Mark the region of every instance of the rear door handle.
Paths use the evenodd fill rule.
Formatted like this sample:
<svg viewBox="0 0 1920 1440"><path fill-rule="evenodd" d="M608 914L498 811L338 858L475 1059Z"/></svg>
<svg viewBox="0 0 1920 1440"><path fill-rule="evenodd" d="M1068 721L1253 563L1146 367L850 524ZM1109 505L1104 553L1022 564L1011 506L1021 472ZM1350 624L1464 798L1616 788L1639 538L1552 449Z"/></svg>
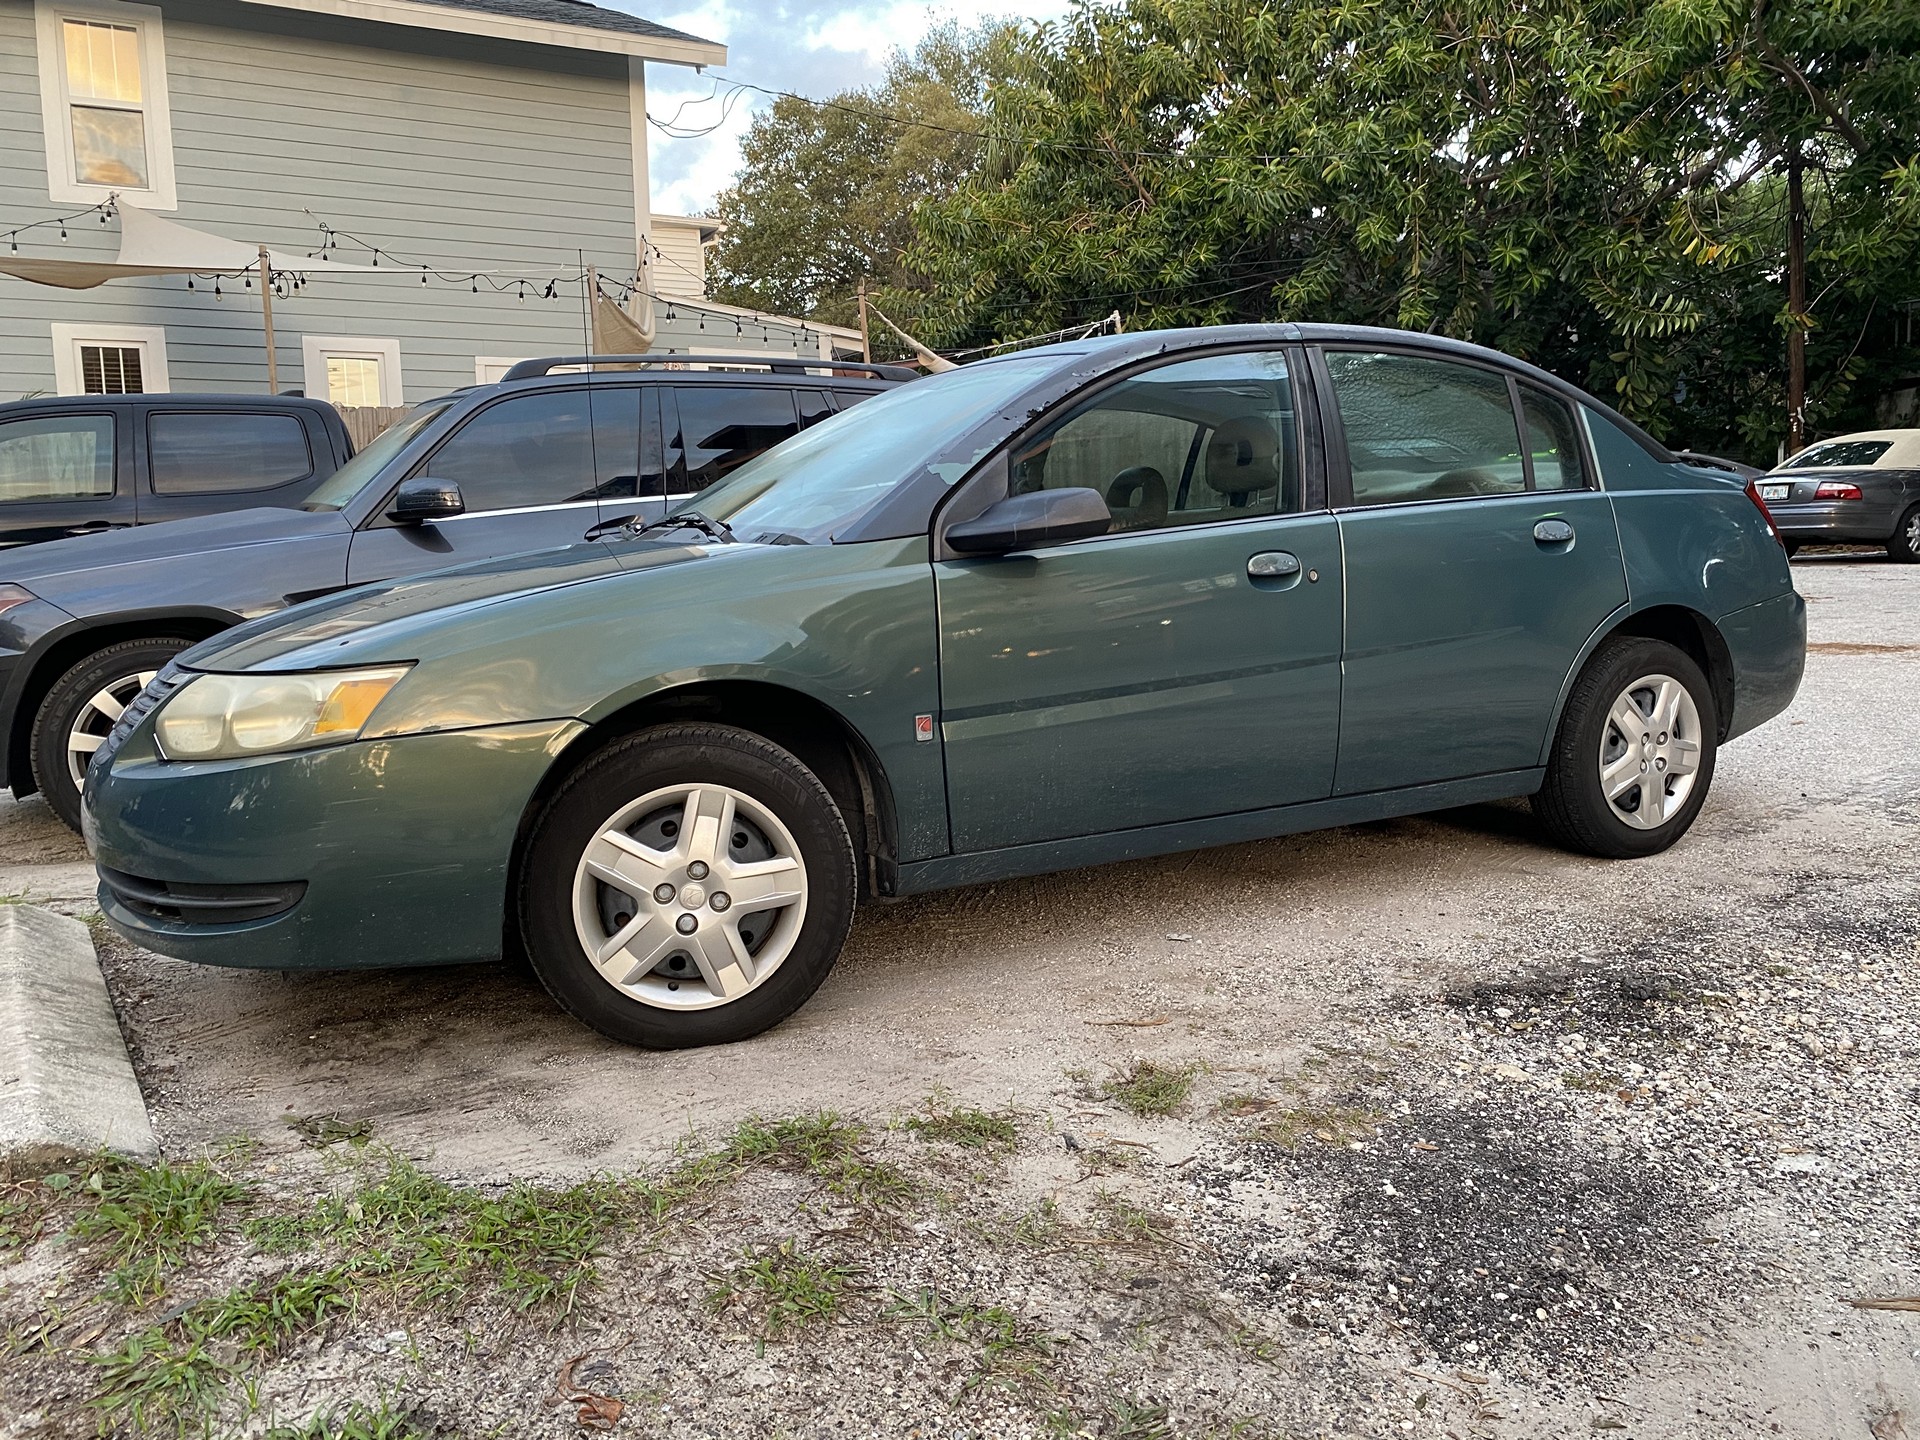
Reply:
<svg viewBox="0 0 1920 1440"><path fill-rule="evenodd" d="M1561 519L1546 519L1538 522L1533 528L1533 538L1542 545L1566 545L1573 541L1576 532L1570 523Z"/></svg>

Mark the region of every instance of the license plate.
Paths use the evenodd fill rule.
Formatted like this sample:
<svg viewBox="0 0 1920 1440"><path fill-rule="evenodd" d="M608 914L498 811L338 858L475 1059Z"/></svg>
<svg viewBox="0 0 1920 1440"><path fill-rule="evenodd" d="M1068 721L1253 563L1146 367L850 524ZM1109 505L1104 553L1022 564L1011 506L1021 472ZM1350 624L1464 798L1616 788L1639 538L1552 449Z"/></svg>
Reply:
<svg viewBox="0 0 1920 1440"><path fill-rule="evenodd" d="M1768 484L1759 486L1759 492L1763 500L1774 501L1783 501L1788 498L1791 488L1789 484Z"/></svg>

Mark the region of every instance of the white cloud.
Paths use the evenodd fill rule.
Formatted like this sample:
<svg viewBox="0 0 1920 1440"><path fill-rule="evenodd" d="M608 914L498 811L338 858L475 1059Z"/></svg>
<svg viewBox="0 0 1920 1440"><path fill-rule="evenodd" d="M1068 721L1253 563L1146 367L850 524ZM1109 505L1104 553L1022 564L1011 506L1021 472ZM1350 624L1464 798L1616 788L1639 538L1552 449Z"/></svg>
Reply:
<svg viewBox="0 0 1920 1440"><path fill-rule="evenodd" d="M729 63L720 71L702 75L681 67L648 66L648 110L658 120L677 117L680 130L717 126L709 135L675 139L650 126L653 208L664 212L699 213L730 183L741 162L741 142L755 112L770 102L753 91L740 95L723 117L728 78L814 97L878 80L892 50L914 46L933 26L951 17L969 25L993 18L1049 19L1066 12L1066 0L1030 0L1025 6L1000 0L709 0L664 11L642 0L621 0L620 7L680 30L729 45ZM718 75L720 98L710 100Z"/></svg>

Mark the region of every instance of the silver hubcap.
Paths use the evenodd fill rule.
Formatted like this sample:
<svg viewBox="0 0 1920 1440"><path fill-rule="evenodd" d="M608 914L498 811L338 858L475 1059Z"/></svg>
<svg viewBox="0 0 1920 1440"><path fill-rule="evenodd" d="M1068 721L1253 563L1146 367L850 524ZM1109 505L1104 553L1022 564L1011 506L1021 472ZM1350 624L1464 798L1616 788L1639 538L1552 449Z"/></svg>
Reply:
<svg viewBox="0 0 1920 1440"><path fill-rule="evenodd" d="M631 999L663 1009L707 1009L737 1000L765 983L792 951L804 921L808 893L804 862L790 832L765 806L742 793L720 785L685 785L656 790L624 806L602 825L578 864L573 887L576 933L588 959L605 981Z"/></svg>
<svg viewBox="0 0 1920 1440"><path fill-rule="evenodd" d="M1665 823L1685 804L1696 780L1702 753L1699 711L1686 687L1668 675L1651 675L1630 683L1611 705L1600 747L1599 766L1601 789L1617 817L1634 828L1653 829Z"/></svg>
<svg viewBox="0 0 1920 1440"><path fill-rule="evenodd" d="M1920 554L1920 510L1916 510L1909 518L1906 528L1906 539L1909 549Z"/></svg>
<svg viewBox="0 0 1920 1440"><path fill-rule="evenodd" d="M69 732L66 748L69 775L76 788L84 789L86 773L95 752L99 750L126 707L155 677L158 671L145 671L115 680L92 696L78 714Z"/></svg>

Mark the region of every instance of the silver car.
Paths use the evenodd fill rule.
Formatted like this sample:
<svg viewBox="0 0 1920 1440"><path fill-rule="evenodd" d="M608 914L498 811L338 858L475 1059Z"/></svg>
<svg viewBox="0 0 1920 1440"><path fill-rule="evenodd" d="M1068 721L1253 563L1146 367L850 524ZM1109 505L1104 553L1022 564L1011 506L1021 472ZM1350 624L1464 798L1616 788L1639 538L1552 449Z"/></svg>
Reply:
<svg viewBox="0 0 1920 1440"><path fill-rule="evenodd" d="M1793 455L1756 482L1759 495L1771 513L1790 553L1802 545L1837 544L1884 544L1891 559L1909 563L1920 562L1920 429L1890 429L1861 432L1819 442Z"/></svg>

